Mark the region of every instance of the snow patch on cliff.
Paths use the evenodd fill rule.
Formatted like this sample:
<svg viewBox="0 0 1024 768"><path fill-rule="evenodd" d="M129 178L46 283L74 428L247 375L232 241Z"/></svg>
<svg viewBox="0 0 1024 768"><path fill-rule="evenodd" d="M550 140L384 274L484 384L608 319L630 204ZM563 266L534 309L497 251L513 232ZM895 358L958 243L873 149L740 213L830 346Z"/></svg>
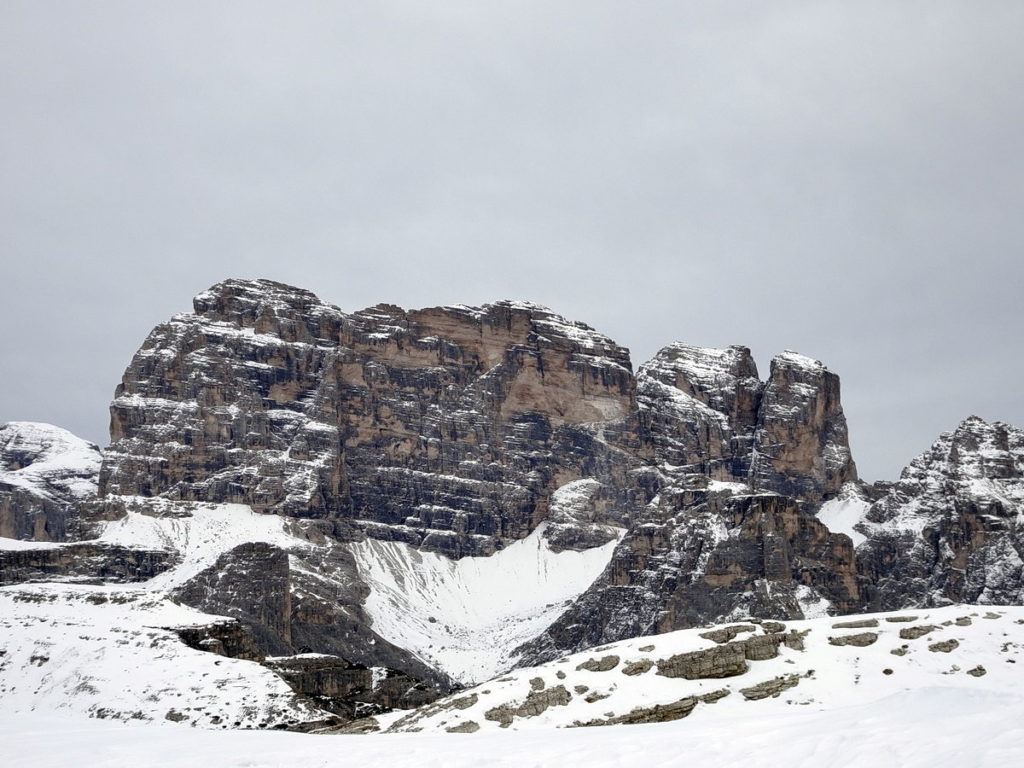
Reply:
<svg viewBox="0 0 1024 768"><path fill-rule="evenodd" d="M843 487L838 497L825 502L821 507L817 515L818 519L833 533L841 533L850 537L854 547L866 540L866 536L854 527L864 521L864 517L871 504L856 488L855 484L849 483Z"/></svg>
<svg viewBox="0 0 1024 768"><path fill-rule="evenodd" d="M389 641L406 649L461 682L481 681L513 665L513 650L542 632L598 577L608 563L622 532L606 545L581 552L568 550L555 553L546 545L543 523L529 535L489 557L469 557L453 560L400 543L370 539L350 545L361 577L372 588L364 606L373 621L373 630Z"/></svg>
<svg viewBox="0 0 1024 768"><path fill-rule="evenodd" d="M309 548L311 544L288 533L285 529L286 519L279 516L255 513L249 506L238 504L185 504L138 497L136 502L167 513L177 507L189 507L191 515L158 517L130 510L125 517L107 524L98 541L136 548L178 552L182 558L180 564L146 582L146 587L152 590L167 590L181 585L215 563L220 555L242 544L254 542L273 544L284 549Z"/></svg>

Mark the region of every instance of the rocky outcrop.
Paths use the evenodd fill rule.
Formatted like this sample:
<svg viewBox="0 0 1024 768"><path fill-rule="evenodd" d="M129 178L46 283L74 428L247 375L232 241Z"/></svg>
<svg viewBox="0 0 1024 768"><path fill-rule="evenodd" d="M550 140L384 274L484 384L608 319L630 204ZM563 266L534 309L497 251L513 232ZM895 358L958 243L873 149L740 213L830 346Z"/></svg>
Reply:
<svg viewBox="0 0 1024 768"><path fill-rule="evenodd" d="M16 539L53 542L64 541L82 534L79 524L81 505L97 495L97 478L101 457L98 447L55 426L30 422L11 422L0 426L0 537Z"/></svg>
<svg viewBox="0 0 1024 768"><path fill-rule="evenodd" d="M453 689L452 680L376 634L360 606L367 588L359 579L350 554L342 547L330 547L290 553L269 543L246 543L225 553L212 565L175 590L174 595L181 602L208 613L231 617L245 627L262 653L269 656L290 656L312 652L339 660L353 669L385 668L394 680L379 691L374 701L397 701L410 694L419 704ZM408 693L418 685L417 694ZM405 675L408 684L398 678Z"/></svg>
<svg viewBox="0 0 1024 768"><path fill-rule="evenodd" d="M848 537L831 533L811 513L813 507L791 498L773 494L735 495L728 492L662 492L658 505L647 509L619 544L606 571L541 637L522 648L524 661L537 662L570 652L628 637L665 632L747 615L779 619L800 618L819 605L838 612L856 611L861 601L861 582L857 574L852 545Z"/></svg>
<svg viewBox="0 0 1024 768"><path fill-rule="evenodd" d="M700 474L713 480L742 482L757 490L765 490L817 503L836 494L845 482L856 480L856 469L849 449L846 422L841 406L838 377L819 362L789 351L772 359L768 382L761 382L749 349L737 346L712 350L679 343L667 346L637 372L638 403L655 455L664 470L672 474Z"/></svg>
<svg viewBox="0 0 1024 768"><path fill-rule="evenodd" d="M42 548L0 549L0 586L25 582L44 581L55 579L80 581L95 580L120 583L145 581L166 570L174 564L174 554L164 551L153 551L92 542L81 542Z"/></svg>
<svg viewBox="0 0 1024 768"><path fill-rule="evenodd" d="M212 653L230 658L237 658L250 661L263 662L266 656L252 635L241 622L224 620L202 625L169 628L187 645L194 649Z"/></svg>
<svg viewBox="0 0 1024 768"><path fill-rule="evenodd" d="M265 664L283 677L296 693L306 696L322 709L333 713L348 721L354 720L394 709L411 709L428 703L439 697L437 691L399 672L380 667L369 668L335 656L319 654L305 654L293 656L270 658Z"/></svg>
<svg viewBox="0 0 1024 768"><path fill-rule="evenodd" d="M858 567L869 587L866 604L875 609L967 603L1018 604L1024 601L1024 532L1018 518L1024 507L1024 431L1004 423L988 423L973 416L939 438L930 449L912 461L899 478L867 511L858 528L868 539L857 549Z"/></svg>

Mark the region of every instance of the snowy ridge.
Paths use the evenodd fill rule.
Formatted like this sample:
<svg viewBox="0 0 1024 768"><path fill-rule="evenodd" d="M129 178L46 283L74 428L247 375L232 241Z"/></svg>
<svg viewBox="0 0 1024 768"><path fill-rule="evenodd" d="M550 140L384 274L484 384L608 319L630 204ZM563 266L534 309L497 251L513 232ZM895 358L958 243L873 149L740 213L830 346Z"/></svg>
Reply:
<svg viewBox="0 0 1024 768"><path fill-rule="evenodd" d="M96 495L101 455L97 446L74 435L66 430L47 424L32 422L10 422L0 426L0 483L16 486L50 499L64 500L89 498Z"/></svg>
<svg viewBox="0 0 1024 768"><path fill-rule="evenodd" d="M372 589L364 607L373 620L373 630L389 641L406 649L463 683L481 680L513 665L512 650L541 633L566 607L594 581L607 564L622 532L606 545L579 552L569 550L556 553L550 549L544 536L546 524L542 524L527 537L488 557L466 557L456 561L430 552L422 552L406 544L369 539L350 545L361 577Z"/></svg>
<svg viewBox="0 0 1024 768"><path fill-rule="evenodd" d="M286 517L254 513L248 505L226 504L185 503L150 499L123 497L129 505L150 506L150 510L163 508L165 514L178 509L178 515L161 517L130 510L124 518L107 523L98 541L130 547L178 552L181 558L180 565L145 582L146 588L153 591L166 591L181 585L215 563L220 555L242 544L259 542L272 544L285 549L303 549L311 547L310 543L285 532ZM186 516L180 516L182 508L190 511Z"/></svg>

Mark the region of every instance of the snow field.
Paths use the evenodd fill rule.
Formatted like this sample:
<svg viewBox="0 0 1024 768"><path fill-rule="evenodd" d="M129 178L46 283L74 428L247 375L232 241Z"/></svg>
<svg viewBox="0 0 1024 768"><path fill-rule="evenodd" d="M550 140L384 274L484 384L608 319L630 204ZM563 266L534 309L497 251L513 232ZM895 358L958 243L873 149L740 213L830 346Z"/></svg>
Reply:
<svg viewBox="0 0 1024 768"><path fill-rule="evenodd" d="M618 538L601 547L583 551L552 552L544 537L545 523L525 538L488 557L468 557L455 561L434 553L422 552L406 544L369 539L350 545L361 576L372 590L364 606L378 634L447 672L460 682L474 682L486 679L513 665L513 650L545 629L597 578L609 561Z"/></svg>

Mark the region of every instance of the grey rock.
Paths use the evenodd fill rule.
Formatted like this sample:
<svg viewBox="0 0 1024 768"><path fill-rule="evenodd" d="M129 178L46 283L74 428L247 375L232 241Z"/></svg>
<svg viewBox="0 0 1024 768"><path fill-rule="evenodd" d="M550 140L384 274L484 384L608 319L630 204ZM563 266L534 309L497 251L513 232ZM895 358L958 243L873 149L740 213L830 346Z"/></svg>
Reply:
<svg viewBox="0 0 1024 768"><path fill-rule="evenodd" d="M517 706L507 704L492 708L485 713L485 719L499 722L501 728L509 727L516 717L525 718L534 717L542 713L552 706L563 706L569 703L572 697L562 684L554 687L541 690L531 690L523 703Z"/></svg>
<svg viewBox="0 0 1024 768"><path fill-rule="evenodd" d="M634 676L646 673L654 666L654 662L649 659L641 659L643 660L632 661L628 662L622 669L622 673L628 676Z"/></svg>
<svg viewBox="0 0 1024 768"><path fill-rule="evenodd" d="M877 641L878 637L878 633L867 632L828 638L829 644L835 646L846 646L865 647L870 645Z"/></svg>
<svg viewBox="0 0 1024 768"><path fill-rule="evenodd" d="M904 628L900 630L900 638L903 639L913 640L921 637L939 629L939 627L934 625L920 625L916 626Z"/></svg>
<svg viewBox="0 0 1024 768"><path fill-rule="evenodd" d="M627 724L636 724L668 722L684 718L690 714L698 703L698 699L694 697L686 697L674 702L646 707L636 707L627 714L582 722L578 721L574 722L572 727L585 727Z"/></svg>
<svg viewBox="0 0 1024 768"><path fill-rule="evenodd" d="M832 626L833 629L872 628L880 626L877 619L866 619L864 620L857 620L834 623Z"/></svg>
<svg viewBox="0 0 1024 768"><path fill-rule="evenodd" d="M758 700L770 697L777 697L783 691L798 685L800 680L800 675L796 674L791 674L777 677L750 687L739 689L745 700Z"/></svg>
<svg viewBox="0 0 1024 768"><path fill-rule="evenodd" d="M599 659L591 658L582 663L577 665L576 669L594 672L604 672L615 668L620 663L620 658L616 655L607 655Z"/></svg>

